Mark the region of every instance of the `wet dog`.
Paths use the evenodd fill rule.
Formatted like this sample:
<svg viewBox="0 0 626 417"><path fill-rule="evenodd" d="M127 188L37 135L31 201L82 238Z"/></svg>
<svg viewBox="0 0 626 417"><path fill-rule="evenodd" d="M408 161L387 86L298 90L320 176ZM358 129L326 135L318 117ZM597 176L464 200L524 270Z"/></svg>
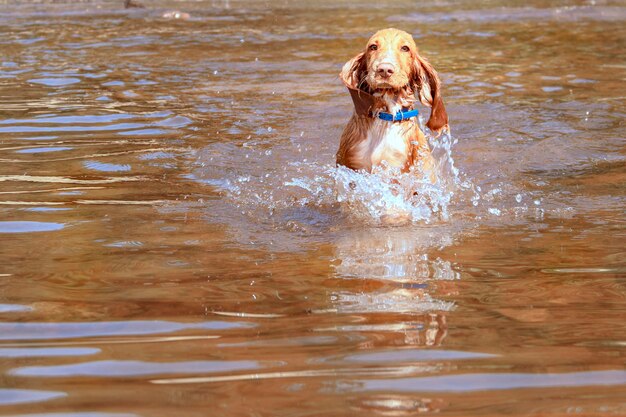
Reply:
<svg viewBox="0 0 626 417"><path fill-rule="evenodd" d="M354 112L342 134L336 158L337 164L356 170L372 171L375 166L388 166L398 168L403 172L408 172L419 163L424 171L429 171L433 164L428 143L418 124L416 105L418 101L432 108L426 127L437 134L448 129L448 118L441 94L441 83L437 73L428 61L419 53L411 34L395 29L384 29L374 34L367 43L365 50L346 63L340 74L341 79L349 90L355 106Z"/></svg>

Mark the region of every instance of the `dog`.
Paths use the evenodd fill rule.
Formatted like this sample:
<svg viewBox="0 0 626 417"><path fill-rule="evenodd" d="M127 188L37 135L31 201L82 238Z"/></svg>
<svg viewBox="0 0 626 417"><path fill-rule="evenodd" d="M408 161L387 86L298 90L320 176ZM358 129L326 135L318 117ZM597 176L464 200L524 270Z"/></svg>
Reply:
<svg viewBox="0 0 626 417"><path fill-rule="evenodd" d="M372 171L374 167L394 167L405 173L419 165L424 172L432 171L433 161L427 139L419 127L415 105L418 101L432 109L426 126L437 135L448 128L448 117L441 94L441 83L437 73L430 63L418 53L418 49L411 35L401 30L391 28L377 31L369 40L365 50L343 65L340 77L350 92L354 105L354 112L341 136L339 148L336 155L336 163L354 170Z"/></svg>

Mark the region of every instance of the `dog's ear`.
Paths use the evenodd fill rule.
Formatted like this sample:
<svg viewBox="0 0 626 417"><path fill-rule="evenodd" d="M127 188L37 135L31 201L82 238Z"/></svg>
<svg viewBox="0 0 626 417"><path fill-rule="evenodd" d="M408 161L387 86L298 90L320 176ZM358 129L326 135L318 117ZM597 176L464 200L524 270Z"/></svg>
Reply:
<svg viewBox="0 0 626 417"><path fill-rule="evenodd" d="M367 86L365 79L367 72L367 65L365 53L360 53L353 58L344 65L340 74L340 77L346 86L353 89L359 89L366 90Z"/></svg>
<svg viewBox="0 0 626 417"><path fill-rule="evenodd" d="M414 62L413 87L415 92L419 99L423 104L431 107L431 112L430 117L426 125L431 131L438 133L448 128L448 116L441 95L441 83L437 73L430 63L423 57L417 53Z"/></svg>

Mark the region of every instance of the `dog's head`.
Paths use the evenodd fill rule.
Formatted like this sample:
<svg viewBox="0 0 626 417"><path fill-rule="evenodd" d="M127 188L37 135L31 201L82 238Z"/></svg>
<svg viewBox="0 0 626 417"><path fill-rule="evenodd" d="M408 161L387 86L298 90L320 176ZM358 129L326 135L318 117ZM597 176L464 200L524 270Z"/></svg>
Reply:
<svg viewBox="0 0 626 417"><path fill-rule="evenodd" d="M437 73L427 60L418 53L417 47L411 35L403 31L395 29L385 29L377 32L368 41L365 51L359 54L345 64L340 76L348 87L374 93L389 90L397 94L412 93L425 105L432 107L431 113L427 126L433 131L438 132L448 125L448 118L441 95L441 84Z"/></svg>

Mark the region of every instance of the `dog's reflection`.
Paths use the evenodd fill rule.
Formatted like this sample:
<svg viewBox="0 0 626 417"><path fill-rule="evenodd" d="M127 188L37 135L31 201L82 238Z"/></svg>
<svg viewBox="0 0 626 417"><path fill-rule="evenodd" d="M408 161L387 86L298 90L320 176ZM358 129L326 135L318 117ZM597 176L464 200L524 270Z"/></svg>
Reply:
<svg viewBox="0 0 626 417"><path fill-rule="evenodd" d="M437 298L454 294L456 281L460 276L451 263L438 257L432 259L428 254L429 248L446 246L452 242L450 237L430 229L417 230L379 229L352 233L339 240L336 245L336 275L345 279L352 279L355 286L347 290L335 291L330 297L338 313L353 314L360 321L341 330L366 331L385 333L385 344L402 345L440 346L447 334L447 313L455 308L455 302ZM369 338L368 345L376 344L375 338Z"/></svg>

